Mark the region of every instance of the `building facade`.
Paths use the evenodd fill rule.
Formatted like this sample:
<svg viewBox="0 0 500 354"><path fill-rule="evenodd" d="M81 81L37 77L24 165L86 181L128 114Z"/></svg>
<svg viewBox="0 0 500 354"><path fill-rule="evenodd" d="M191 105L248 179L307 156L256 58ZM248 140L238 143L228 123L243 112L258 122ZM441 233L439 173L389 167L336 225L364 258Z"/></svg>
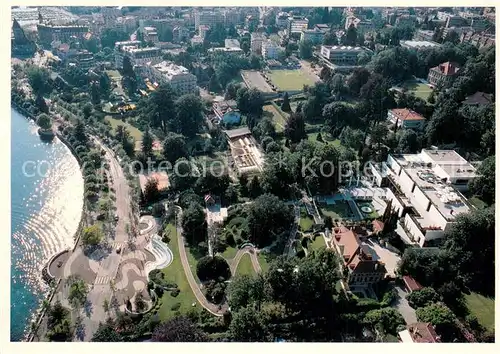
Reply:
<svg viewBox="0 0 500 354"><path fill-rule="evenodd" d="M252 34L251 32L251 49L252 53L254 53L261 54L262 50L262 44L266 41L266 37L262 34L257 32L253 32Z"/></svg>
<svg viewBox="0 0 500 354"><path fill-rule="evenodd" d="M421 130L424 128L425 122L425 118L421 115L407 108L401 109L392 109L388 110L388 119L391 123L396 124L404 129L408 129Z"/></svg>
<svg viewBox="0 0 500 354"><path fill-rule="evenodd" d="M445 87L449 87L457 75L460 69L457 63L450 62L446 62L439 65L429 70L428 79L427 81L432 85L436 86L441 85Z"/></svg>
<svg viewBox="0 0 500 354"><path fill-rule="evenodd" d="M317 29L314 29L310 30L302 30L300 40L303 41L309 41L316 45L316 44L320 44L322 43L325 36L325 32L322 31Z"/></svg>
<svg viewBox="0 0 500 354"><path fill-rule="evenodd" d="M82 40L84 35L89 32L88 26L77 26L75 25L59 26L48 24L42 24L37 24L38 35L40 42L45 45L49 45L54 41L69 42L71 37L75 37Z"/></svg>
<svg viewBox="0 0 500 354"><path fill-rule="evenodd" d="M364 49L360 47L340 46L326 46L322 45L321 48L320 55L324 58L328 60L332 63L338 65L348 65L350 66L357 65L358 55L364 51Z"/></svg>
<svg viewBox="0 0 500 354"><path fill-rule="evenodd" d="M293 16L288 18L287 29L287 35L290 36L300 36L303 30L307 30L308 26L308 20L309 19L298 16Z"/></svg>
<svg viewBox="0 0 500 354"><path fill-rule="evenodd" d="M190 73L187 68L177 65L172 62L163 61L154 65L152 63L145 65L144 72L144 76L148 78L151 82L160 84L165 83L169 83L175 91L176 90L180 95L189 94L198 94L199 90L197 84L197 80L196 76Z"/></svg>
<svg viewBox="0 0 500 354"><path fill-rule="evenodd" d="M217 11L196 11L194 15L195 21L195 28L199 28L200 26L205 25L212 27L214 27L218 24L224 24L225 20L223 15L221 12Z"/></svg>
<svg viewBox="0 0 500 354"><path fill-rule="evenodd" d="M277 59L279 56L279 50L280 48L275 43L270 40L268 40L262 43L262 55L266 60L271 59Z"/></svg>

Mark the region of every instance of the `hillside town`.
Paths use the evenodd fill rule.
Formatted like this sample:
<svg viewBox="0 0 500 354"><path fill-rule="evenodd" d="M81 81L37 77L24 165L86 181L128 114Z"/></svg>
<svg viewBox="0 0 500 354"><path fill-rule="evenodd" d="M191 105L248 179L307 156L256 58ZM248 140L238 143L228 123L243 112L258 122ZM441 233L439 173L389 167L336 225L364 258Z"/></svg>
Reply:
<svg viewBox="0 0 500 354"><path fill-rule="evenodd" d="M60 250L39 266L50 289L34 319L27 325L25 341L48 342L390 342L409 343L494 342L495 242L495 9L483 7L77 7L11 7L11 106L37 124L42 140L58 139L68 146L80 165L84 183L84 206L73 248Z"/></svg>

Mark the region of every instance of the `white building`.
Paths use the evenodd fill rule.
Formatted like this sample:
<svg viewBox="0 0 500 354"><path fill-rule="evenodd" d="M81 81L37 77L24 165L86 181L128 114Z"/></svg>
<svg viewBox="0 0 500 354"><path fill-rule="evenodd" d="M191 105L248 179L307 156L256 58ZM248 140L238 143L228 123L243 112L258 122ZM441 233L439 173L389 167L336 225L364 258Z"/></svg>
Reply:
<svg viewBox="0 0 500 354"><path fill-rule="evenodd" d="M205 25L212 27L215 27L216 24L224 24L224 17L221 12L215 11L198 11L196 12L195 13L195 28L199 28L200 26Z"/></svg>
<svg viewBox="0 0 500 354"><path fill-rule="evenodd" d="M124 56L124 53L123 48L125 47L129 47L138 48L141 43L140 41L124 41L120 42L116 42L115 44L114 51L115 61L115 65L118 69L122 68Z"/></svg>
<svg viewBox="0 0 500 354"><path fill-rule="evenodd" d="M114 26L117 30L128 33L131 33L137 29L137 21L136 17L132 16L126 16L124 17L120 17L116 18L115 22L115 26Z"/></svg>
<svg viewBox="0 0 500 354"><path fill-rule="evenodd" d="M169 83L180 95L189 94L197 94L199 93L196 76L190 73L187 68L175 64L171 62L163 61L157 64L149 63L144 66L144 74L151 82L160 84L165 83Z"/></svg>
<svg viewBox="0 0 500 354"><path fill-rule="evenodd" d="M389 155L386 163L370 165L374 183L381 187L386 180L390 186L386 190L386 200L392 200L392 206L404 220L403 226L409 238L421 246L425 246L430 241L440 239L455 221L456 216L470 211L470 205L459 191L465 191L469 182L477 177L473 166L453 150L423 150L417 154Z"/></svg>
<svg viewBox="0 0 500 354"><path fill-rule="evenodd" d="M260 54L262 49L262 45L266 38L262 33L254 32L252 33L251 34L251 49L252 53L258 53Z"/></svg>
<svg viewBox="0 0 500 354"><path fill-rule="evenodd" d="M299 35L301 34L303 30L307 30L308 26L308 20L309 19L298 16L288 17L287 30L287 35L290 36L295 35Z"/></svg>
<svg viewBox="0 0 500 354"><path fill-rule="evenodd" d="M365 51L362 47L340 46L326 46L322 45L321 48L320 55L334 64L339 65L357 65L357 60L359 54Z"/></svg>
<svg viewBox="0 0 500 354"><path fill-rule="evenodd" d="M279 28L283 28L287 27L288 23L289 14L284 12L281 12L277 14L275 18L276 26Z"/></svg>
<svg viewBox="0 0 500 354"><path fill-rule="evenodd" d="M391 123L396 124L404 129L411 129L420 130L424 128L425 122L425 118L421 115L411 110L406 108L400 109L392 109L388 110L388 119Z"/></svg>
<svg viewBox="0 0 500 354"><path fill-rule="evenodd" d="M240 46L240 42L236 39L225 39L225 47L228 48L241 48Z"/></svg>
<svg viewBox="0 0 500 354"><path fill-rule="evenodd" d="M420 40L422 41L412 40L402 40L404 41L400 41L400 45L405 48L417 50L441 47L441 44L432 41Z"/></svg>
<svg viewBox="0 0 500 354"><path fill-rule="evenodd" d="M132 66L141 66L147 63L151 62L155 63L162 60L162 56L161 49L157 47L153 47L139 48L139 45L115 45L115 66L120 70L123 66L123 60L125 56L129 57L131 62Z"/></svg>
<svg viewBox="0 0 500 354"><path fill-rule="evenodd" d="M149 26L143 28L144 40L146 42L152 42L156 44L159 42L157 30L155 27L149 27Z"/></svg>
<svg viewBox="0 0 500 354"><path fill-rule="evenodd" d="M279 53L280 47L276 45L273 41L269 40L266 40L268 41L262 43L262 55L266 60L271 59L277 59L279 55Z"/></svg>

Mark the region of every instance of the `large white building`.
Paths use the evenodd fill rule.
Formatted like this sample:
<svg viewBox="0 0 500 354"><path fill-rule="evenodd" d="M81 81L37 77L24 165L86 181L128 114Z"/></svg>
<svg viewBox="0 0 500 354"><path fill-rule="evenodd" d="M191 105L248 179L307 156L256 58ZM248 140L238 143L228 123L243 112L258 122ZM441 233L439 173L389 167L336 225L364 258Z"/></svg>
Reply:
<svg viewBox="0 0 500 354"><path fill-rule="evenodd" d="M123 61L125 56L129 57L131 62L132 66L141 66L147 63L151 62L156 63L162 60L162 53L160 48L156 47L152 47L140 48L137 44L127 45L123 45L124 42L119 42L115 44L115 65L117 69L121 69L123 66ZM117 46L118 43L122 43L121 44Z"/></svg>
<svg viewBox="0 0 500 354"><path fill-rule="evenodd" d="M279 53L280 47L270 40L266 40L268 41L262 43L262 55L266 60L271 59L277 59L279 55Z"/></svg>
<svg viewBox="0 0 500 354"><path fill-rule="evenodd" d="M196 76L190 73L187 68L175 64L171 62L163 61L157 64L150 63L144 66L144 76L148 78L151 82L160 84L165 83L169 83L180 95L189 94L197 94L199 93Z"/></svg>
<svg viewBox="0 0 500 354"><path fill-rule="evenodd" d="M266 37L262 33L254 32L252 33L251 34L251 51L254 53L261 53L262 49L262 45L265 40L266 42Z"/></svg>
<svg viewBox="0 0 500 354"><path fill-rule="evenodd" d="M467 190L468 183L477 177L475 168L457 153L453 150L424 150L417 154L389 155L386 163L370 165L374 183L379 186L390 185L386 190L386 200L391 200L393 209L397 211L399 217L404 217L403 227L411 241L415 242L422 246L427 246L429 241L440 239L455 221L456 216L470 211L470 205L460 192Z"/></svg>
<svg viewBox="0 0 500 354"><path fill-rule="evenodd" d="M366 50L360 47L342 46L328 46L322 45L321 48L320 55L324 58L328 60L332 63L338 65L349 65L353 66L357 64L358 55Z"/></svg>
<svg viewBox="0 0 500 354"><path fill-rule="evenodd" d="M400 45L405 48L417 50L435 48L441 47L441 44L440 44L436 42L423 40L402 40L404 41L400 41Z"/></svg>

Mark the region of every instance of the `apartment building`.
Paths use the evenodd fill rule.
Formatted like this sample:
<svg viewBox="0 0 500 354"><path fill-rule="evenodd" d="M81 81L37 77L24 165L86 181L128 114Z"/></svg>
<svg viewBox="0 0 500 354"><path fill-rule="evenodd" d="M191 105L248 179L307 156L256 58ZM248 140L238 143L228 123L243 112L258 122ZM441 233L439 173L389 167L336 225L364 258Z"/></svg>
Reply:
<svg viewBox="0 0 500 354"><path fill-rule="evenodd" d="M434 35L434 31L426 30L417 30L413 38L414 41L432 41Z"/></svg>
<svg viewBox="0 0 500 354"><path fill-rule="evenodd" d="M88 26L71 25L67 25L61 26L41 23L37 25L38 35L40 42L46 45L50 45L50 43L54 41L69 42L71 37L75 37L82 40L84 35L90 31Z"/></svg>
<svg viewBox="0 0 500 354"><path fill-rule="evenodd" d="M157 29L154 27L149 27L149 26L143 28L144 40L146 42L152 42L156 44L159 42Z"/></svg>
<svg viewBox="0 0 500 354"><path fill-rule="evenodd" d="M206 25L200 25L198 28L199 35L203 40L210 29L210 26Z"/></svg>
<svg viewBox="0 0 500 354"><path fill-rule="evenodd" d="M186 27L182 26L177 26L175 27L174 27L172 32L173 36L173 42L177 43L186 41L189 37L189 31Z"/></svg>
<svg viewBox="0 0 500 354"><path fill-rule="evenodd" d="M292 16L288 18L287 29L287 35L290 36L300 36L303 30L307 30L309 20L300 16Z"/></svg>
<svg viewBox="0 0 500 354"><path fill-rule="evenodd" d="M390 185L386 190L386 199L392 201L393 208L398 212L398 216L404 218L402 225L410 240L422 246L426 246L441 239L454 222L457 216L470 211L470 207L468 202L461 193L467 190L469 182L477 177L476 170L473 166L453 150L424 150L417 154L388 155L387 162L380 164L371 164L371 171L373 175L373 181L377 186Z"/></svg>
<svg viewBox="0 0 500 354"><path fill-rule="evenodd" d="M86 50L81 50L83 51L78 51L69 57L68 58L68 62L76 64L79 68L83 70L87 70L91 68L95 65L95 59L92 53Z"/></svg>
<svg viewBox="0 0 500 354"><path fill-rule="evenodd" d="M398 16L395 21L395 26L403 27L404 26L415 26L417 22L417 17L413 15L400 15L402 16Z"/></svg>
<svg viewBox="0 0 500 354"><path fill-rule="evenodd" d="M196 76L190 73L187 68L177 65L172 62L164 61L156 64L150 63L144 65L143 75L151 81L151 82L160 84L165 83L169 83L175 91L176 90L180 95L189 94L198 94L199 90L197 84L197 80Z"/></svg>
<svg viewBox="0 0 500 354"><path fill-rule="evenodd" d="M356 288L365 288L378 282L384 279L387 272L384 264L372 258L372 254L367 246L363 244L358 236L353 230L349 229L343 226L333 228L333 233L330 244L340 256L343 268L348 270L346 282L351 290L356 290Z"/></svg>
<svg viewBox="0 0 500 354"><path fill-rule="evenodd" d="M115 65L117 69L121 69L123 66L123 61L125 56L129 57L133 66L138 65L142 65L146 63L151 61L156 62L160 61L162 57L161 49L156 47L143 48L139 48L140 42L138 41L127 41L123 42L119 42L115 43Z"/></svg>
<svg viewBox="0 0 500 354"><path fill-rule="evenodd" d="M224 24L225 21L222 13L218 11L196 11L194 15L195 21L195 28L198 28L203 25L214 27L218 24Z"/></svg>
<svg viewBox="0 0 500 354"><path fill-rule="evenodd" d="M467 21L463 18L459 16L451 15L449 15L446 19L446 23L445 27L447 28L454 27L461 27L466 25L467 23Z"/></svg>
<svg viewBox="0 0 500 354"><path fill-rule="evenodd" d="M318 29L313 29L309 30L305 29L301 33L300 41L309 41L316 45L316 44L320 44L322 43L326 33Z"/></svg>
<svg viewBox="0 0 500 354"><path fill-rule="evenodd" d="M490 47L495 45L495 36L482 33L475 33L472 31L468 31L470 32L463 32L460 38L461 43L469 43L473 45L479 49L486 48Z"/></svg>
<svg viewBox="0 0 500 354"><path fill-rule="evenodd" d="M314 27L314 29L322 32L326 34L327 33L330 31L330 26L326 24L316 24Z"/></svg>
<svg viewBox="0 0 500 354"><path fill-rule="evenodd" d="M279 28L286 28L288 24L288 22L289 14L285 12L281 12L277 14L275 18L276 26Z"/></svg>
<svg viewBox="0 0 500 354"><path fill-rule="evenodd" d="M350 66L357 65L357 60L359 54L365 51L362 47L340 46L326 46L322 45L321 48L320 55L332 63L338 65L346 65Z"/></svg>
<svg viewBox="0 0 500 354"><path fill-rule="evenodd" d="M447 88L452 82L458 73L460 69L457 63L449 62L445 62L429 70L428 79L427 81L432 85L436 86L438 85L442 85Z"/></svg>
<svg viewBox="0 0 500 354"><path fill-rule="evenodd" d="M262 43L262 55L266 60L277 59L279 56L279 52L280 48L277 44L270 40L268 40Z"/></svg>
<svg viewBox="0 0 500 354"><path fill-rule="evenodd" d="M425 124L425 118L421 115L417 113L412 110L405 108L399 109L392 109L388 110L388 120L393 124L397 124L398 127L402 127L404 129L409 129L422 130Z"/></svg>
<svg viewBox="0 0 500 354"><path fill-rule="evenodd" d="M408 325L406 329L398 333L398 337L402 343L438 343L442 340L437 334L434 327L431 323L426 323L419 322Z"/></svg>
<svg viewBox="0 0 500 354"><path fill-rule="evenodd" d="M256 32L252 32L254 33L251 33L251 49L252 53L256 53L261 54L262 50L262 45L266 40L266 38L264 34Z"/></svg>
<svg viewBox="0 0 500 354"><path fill-rule="evenodd" d="M346 19L345 26L345 30L348 30L351 25L353 25L358 31L363 32L367 32L373 30L373 25L371 21L367 20L363 20L357 17L353 16L348 16Z"/></svg>
<svg viewBox="0 0 500 354"><path fill-rule="evenodd" d="M134 32L137 28L137 18L134 16L127 16L123 17L120 17L116 18L114 26L117 30L122 31L120 32L130 33Z"/></svg>
<svg viewBox="0 0 500 354"><path fill-rule="evenodd" d="M227 9L229 10L224 11L224 22L225 26L229 26L231 25L235 26L239 24L240 22L240 14L237 10L231 9Z"/></svg>

